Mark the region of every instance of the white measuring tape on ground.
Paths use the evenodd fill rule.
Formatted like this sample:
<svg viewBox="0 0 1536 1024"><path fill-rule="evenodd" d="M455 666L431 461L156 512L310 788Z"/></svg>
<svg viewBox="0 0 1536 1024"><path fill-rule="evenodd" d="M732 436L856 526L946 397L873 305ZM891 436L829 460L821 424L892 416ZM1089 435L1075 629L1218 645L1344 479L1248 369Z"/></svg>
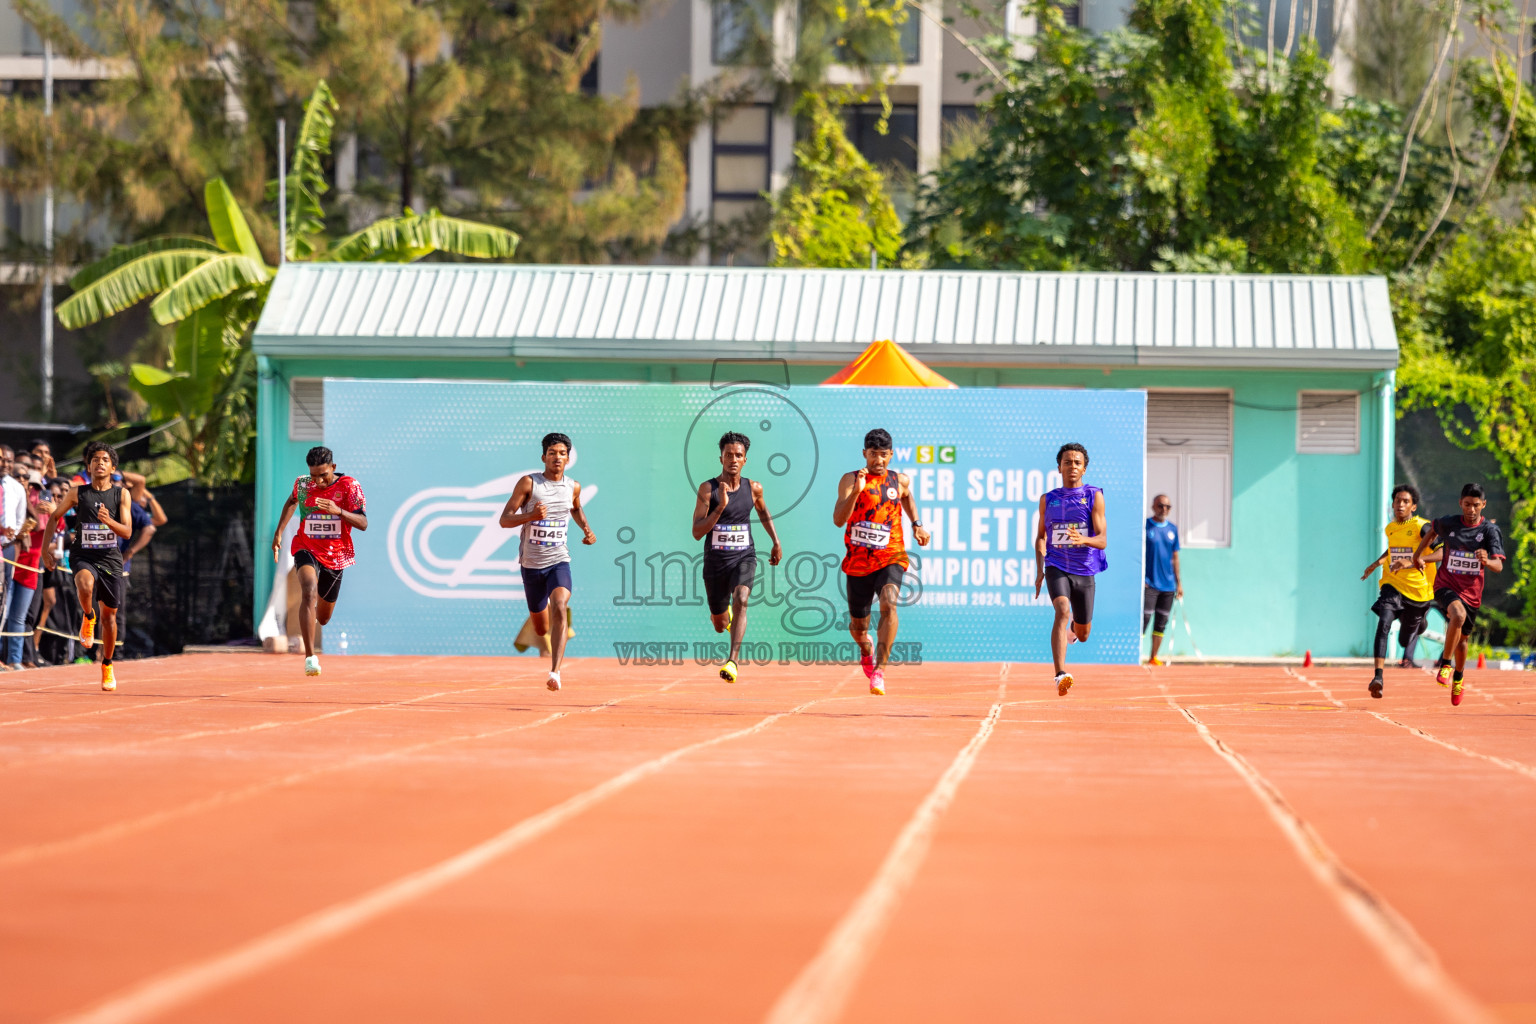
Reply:
<svg viewBox="0 0 1536 1024"><path fill-rule="evenodd" d="M1182 620L1190 646L1196 657L1203 660L1204 656L1194 639L1183 599L1179 597L1176 601L1176 615ZM1172 643L1174 631L1170 630L1170 653L1172 653Z"/></svg>

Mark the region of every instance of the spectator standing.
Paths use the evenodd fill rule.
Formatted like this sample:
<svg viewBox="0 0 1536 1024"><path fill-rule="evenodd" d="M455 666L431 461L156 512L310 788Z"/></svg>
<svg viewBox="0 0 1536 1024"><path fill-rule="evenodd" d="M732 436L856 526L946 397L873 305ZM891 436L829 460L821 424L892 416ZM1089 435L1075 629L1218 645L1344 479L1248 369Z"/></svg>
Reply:
<svg viewBox="0 0 1536 1024"><path fill-rule="evenodd" d="M43 490L41 474L29 469L26 474L28 513L23 531L18 537L18 562L28 568L14 567L14 574L8 588L7 610L3 622L3 664L6 671L18 671L21 667L26 638L25 624L35 596L39 578L38 568L45 546L44 525L54 507L47 491Z"/></svg>
<svg viewBox="0 0 1536 1024"><path fill-rule="evenodd" d="M59 599L70 579L66 569L67 559L64 549L67 530L66 522L60 520L53 536L44 542L52 547L58 568L43 571L39 591L40 597L34 622L33 646L37 652L39 661L43 661L42 653L45 641L42 628L48 625L57 606L60 621L54 622L50 628L71 635L79 628L72 614L73 606L70 602L59 603ZM53 657L46 660L62 664L70 662L74 641L57 636L47 638ZM49 484L49 497L56 508L67 490L67 481L55 477Z"/></svg>
<svg viewBox="0 0 1536 1024"><path fill-rule="evenodd" d="M14 451L9 445L0 445L0 554L6 561L3 565L3 584L0 588L0 622L5 619L6 599L9 594L17 551L16 539L22 532L27 516L27 502L26 489L14 476Z"/></svg>
<svg viewBox="0 0 1536 1024"><path fill-rule="evenodd" d="M1152 504L1153 515L1145 521L1146 540L1143 621L1143 632L1152 623L1150 665L1163 665L1158 656L1163 637L1175 599L1182 599L1183 593L1179 560L1180 540L1177 526L1168 519L1172 507L1168 495L1160 494L1154 497Z"/></svg>

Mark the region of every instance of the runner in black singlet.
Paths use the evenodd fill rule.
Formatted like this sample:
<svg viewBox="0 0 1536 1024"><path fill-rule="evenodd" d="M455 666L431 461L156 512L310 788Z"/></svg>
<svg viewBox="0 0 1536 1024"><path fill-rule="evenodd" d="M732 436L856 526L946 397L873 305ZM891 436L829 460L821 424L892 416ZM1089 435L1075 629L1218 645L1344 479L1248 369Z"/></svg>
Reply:
<svg viewBox="0 0 1536 1024"><path fill-rule="evenodd" d="M116 613L123 596L123 563L118 541L131 535L130 495L126 488L111 481L119 460L113 448L101 442L88 443L83 457L90 482L75 484L44 524L44 537L51 537L54 526L70 509L76 509L76 539L70 551L70 563L83 615L80 640L88 649L95 641L95 606L98 600L101 606L102 690L113 691L116 687L113 665L117 633ZM52 546L44 550L44 564L50 571L56 567Z"/></svg>
<svg viewBox="0 0 1536 1024"><path fill-rule="evenodd" d="M704 540L703 579L712 623L717 633L730 631L729 654L718 673L726 682L735 682L739 671L737 663L745 628L746 610L755 577L756 555L749 518L754 508L772 543L769 565L778 565L782 555L781 546L765 503L761 484L741 476L751 441L743 434L728 431L719 441L721 474L699 486L692 526L694 538Z"/></svg>

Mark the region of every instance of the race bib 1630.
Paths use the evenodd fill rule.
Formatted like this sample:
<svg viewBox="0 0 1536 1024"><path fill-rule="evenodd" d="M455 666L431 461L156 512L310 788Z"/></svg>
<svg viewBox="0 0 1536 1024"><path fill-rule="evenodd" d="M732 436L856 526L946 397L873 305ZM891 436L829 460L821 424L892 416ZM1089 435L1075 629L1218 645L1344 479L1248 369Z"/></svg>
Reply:
<svg viewBox="0 0 1536 1024"><path fill-rule="evenodd" d="M117 537L107 525L100 523L83 523L80 528L80 547L90 549L108 549L117 546Z"/></svg>

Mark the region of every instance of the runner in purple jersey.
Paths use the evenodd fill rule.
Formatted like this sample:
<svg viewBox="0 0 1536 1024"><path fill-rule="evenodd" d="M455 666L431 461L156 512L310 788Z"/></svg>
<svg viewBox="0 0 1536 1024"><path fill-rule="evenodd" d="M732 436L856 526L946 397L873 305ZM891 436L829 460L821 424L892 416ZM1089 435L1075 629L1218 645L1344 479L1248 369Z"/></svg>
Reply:
<svg viewBox="0 0 1536 1024"><path fill-rule="evenodd" d="M1065 696L1075 681L1064 665L1068 643L1086 641L1090 635L1096 575L1106 569L1107 520L1102 489L1081 483L1088 464L1088 452L1080 443L1067 443L1058 452L1058 469L1064 485L1041 496L1036 542L1036 597L1046 583L1055 611L1051 642L1058 695Z"/></svg>

